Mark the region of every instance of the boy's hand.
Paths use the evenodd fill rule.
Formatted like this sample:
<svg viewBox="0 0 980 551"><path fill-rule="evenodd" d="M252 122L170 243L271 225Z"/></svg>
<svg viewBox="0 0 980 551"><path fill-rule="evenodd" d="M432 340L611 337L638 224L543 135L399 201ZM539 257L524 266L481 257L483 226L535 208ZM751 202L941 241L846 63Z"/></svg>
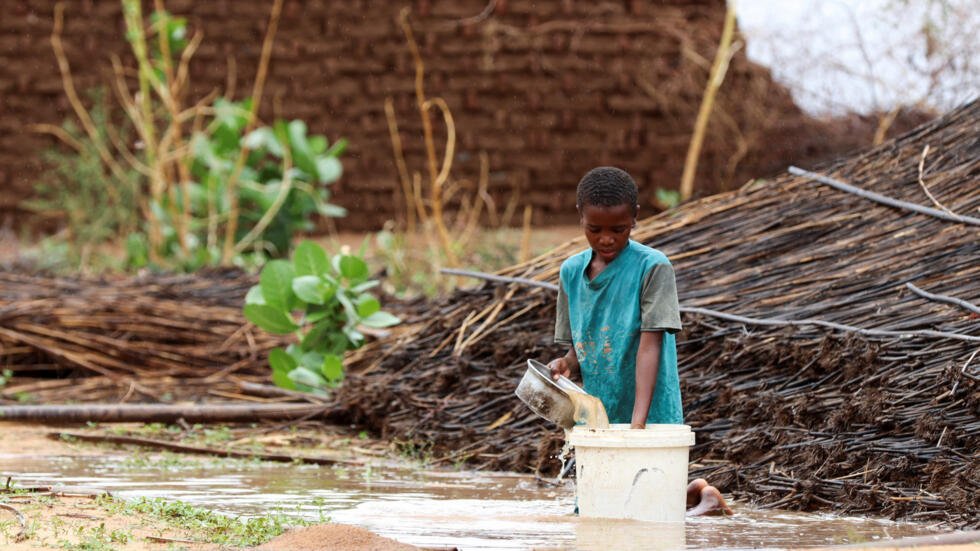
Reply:
<svg viewBox="0 0 980 551"><path fill-rule="evenodd" d="M550 370L552 379L557 381L560 376L571 377L571 369L564 357L550 361L548 367Z"/></svg>
<svg viewBox="0 0 980 551"><path fill-rule="evenodd" d="M638 429L642 430L645 429L645 423L631 423L630 429Z"/></svg>

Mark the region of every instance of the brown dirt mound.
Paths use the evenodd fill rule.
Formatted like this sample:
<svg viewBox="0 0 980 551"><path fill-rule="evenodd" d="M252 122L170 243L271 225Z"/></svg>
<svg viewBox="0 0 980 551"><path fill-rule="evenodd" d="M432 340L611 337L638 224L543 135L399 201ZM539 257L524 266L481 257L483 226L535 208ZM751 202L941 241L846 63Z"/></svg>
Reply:
<svg viewBox="0 0 980 551"><path fill-rule="evenodd" d="M340 524L324 524L308 527L293 529L256 548L260 551L318 551L328 549L342 549L348 551L408 551L420 549L417 547L402 543L392 539L379 536L363 528Z"/></svg>

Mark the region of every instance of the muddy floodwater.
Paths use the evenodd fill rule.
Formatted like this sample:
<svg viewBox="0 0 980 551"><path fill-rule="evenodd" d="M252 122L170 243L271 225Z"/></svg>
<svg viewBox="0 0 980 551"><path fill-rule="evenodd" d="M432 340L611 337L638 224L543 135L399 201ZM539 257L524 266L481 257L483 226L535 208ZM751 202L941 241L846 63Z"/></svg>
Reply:
<svg viewBox="0 0 980 551"><path fill-rule="evenodd" d="M574 515L574 480L558 485L545 485L526 475L449 470L439 471L394 466L332 467L219 460L178 456L105 456L93 457L0 455L0 476L12 476L19 485L58 484L103 488L122 498L155 497L180 500L228 514L256 517L271 511L311 520L329 520L364 527L378 534L415 545L437 547L456 546L462 549L659 549L700 548L723 549L804 547L875 541L881 539L937 533L937 527L860 518L753 509L736 502L734 518L697 518L679 526L583 519Z"/></svg>

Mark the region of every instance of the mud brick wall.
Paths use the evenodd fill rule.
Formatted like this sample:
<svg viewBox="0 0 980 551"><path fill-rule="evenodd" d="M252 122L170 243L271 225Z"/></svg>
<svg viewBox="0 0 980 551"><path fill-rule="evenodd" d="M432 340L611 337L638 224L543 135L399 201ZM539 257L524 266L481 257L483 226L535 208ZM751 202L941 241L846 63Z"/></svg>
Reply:
<svg viewBox="0 0 980 551"><path fill-rule="evenodd" d="M487 6L486 0L285 0L260 116L268 122L276 116L305 119L313 132L350 139L343 181L336 185L336 201L351 210L348 219L337 225L345 229L373 229L399 214L398 183L384 110L385 98L393 100L410 169L424 171L421 125L413 91L414 66L396 16L407 5L426 66L426 94L445 98L455 118L458 139L453 174L456 180L477 181L480 151L490 155L490 190L500 206L514 193L535 207L536 224L574 221L574 188L579 177L592 166L611 163L631 171L641 187L646 215L656 186L676 190L697 108L722 25L724 0L680 0L670 1L498 0L491 16L469 22ZM0 217L16 217L18 201L29 194L41 171L38 153L55 142L30 130L34 123L60 124L70 113L50 43L55 0L5 0L0 29ZM807 124L785 90L771 81L767 71L749 63L740 51L732 61L702 155L697 182L699 195L737 186L752 177L770 174L792 163L826 154L835 144L801 142L800 129ZM251 89L272 1L253 0L169 0L166 7L205 34L191 67L192 100L214 89L227 91L229 67L234 67L236 100ZM110 55L127 55L119 0L68 0L63 37L78 90L107 84ZM441 144L442 123L436 115L437 139Z"/></svg>

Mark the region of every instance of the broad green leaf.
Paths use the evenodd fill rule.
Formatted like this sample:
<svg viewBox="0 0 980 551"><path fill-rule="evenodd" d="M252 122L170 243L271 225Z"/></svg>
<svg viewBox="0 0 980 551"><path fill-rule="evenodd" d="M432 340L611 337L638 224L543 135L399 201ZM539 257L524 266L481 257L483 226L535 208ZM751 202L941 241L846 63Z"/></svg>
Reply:
<svg viewBox="0 0 980 551"><path fill-rule="evenodd" d="M369 274L369 270L368 266L364 260L355 256L349 255L343 255L340 260L339 267L341 275L349 280L353 282L360 282L367 278Z"/></svg>
<svg viewBox="0 0 980 551"><path fill-rule="evenodd" d="M299 328L286 313L278 309L266 304L246 304L243 309L244 314L247 319L262 329L272 333L281 334L287 334Z"/></svg>
<svg viewBox="0 0 980 551"><path fill-rule="evenodd" d="M304 320L305 323L315 323L320 321L330 315L332 310L329 306L315 309L315 305L307 310Z"/></svg>
<svg viewBox="0 0 980 551"><path fill-rule="evenodd" d="M357 305L357 313L362 318L367 318L372 315L381 310L381 304L376 298L370 295L362 295L359 299Z"/></svg>
<svg viewBox="0 0 980 551"><path fill-rule="evenodd" d="M245 304L266 304L261 289L260 285L255 285L250 288L246 295L245 300Z"/></svg>
<svg viewBox="0 0 980 551"><path fill-rule="evenodd" d="M399 318L387 312L382 311L378 311L361 320L361 323L366 326L374 328L383 328L392 326L402 322Z"/></svg>
<svg viewBox="0 0 980 551"><path fill-rule="evenodd" d="M329 333L336 330L335 324L328 320L315 323L302 339L301 346L304 350L319 350L327 340Z"/></svg>
<svg viewBox="0 0 980 551"><path fill-rule="evenodd" d="M355 286L350 289L352 293L362 293L368 290L378 286L380 283L376 280L370 280L363 283L359 284Z"/></svg>
<svg viewBox="0 0 980 551"><path fill-rule="evenodd" d="M305 367L314 371L318 371L322 363L323 363L324 355L315 351L305 352L300 361L300 366Z"/></svg>
<svg viewBox="0 0 980 551"><path fill-rule="evenodd" d="M273 372L272 376L274 384L283 388L292 389L296 388L294 383L289 377L289 373L297 367L296 361L290 355L280 348L274 348L269 355L269 361Z"/></svg>
<svg viewBox="0 0 980 551"><path fill-rule="evenodd" d="M304 275L296 277L292 281L292 289L296 296L303 301L310 304L322 305L325 302L324 297L330 286L319 277L315 275Z"/></svg>
<svg viewBox="0 0 980 551"><path fill-rule="evenodd" d="M320 203L317 208L318 213L323 216L337 218L344 217L348 214L345 208L329 203Z"/></svg>
<svg viewBox="0 0 980 551"><path fill-rule="evenodd" d="M262 150L266 151L277 158L282 158L283 154L283 146L273 129L268 127L261 127L249 133L242 141L243 146L253 150Z"/></svg>
<svg viewBox="0 0 980 551"><path fill-rule="evenodd" d="M343 307L347 319L351 320L355 320L358 318L357 313L357 309L351 301L344 292L338 292L335 296L340 303Z"/></svg>
<svg viewBox="0 0 980 551"><path fill-rule="evenodd" d="M324 154L336 157L341 155L346 149L349 143L346 138L342 138L334 143Z"/></svg>
<svg viewBox="0 0 980 551"><path fill-rule="evenodd" d="M321 374L325 377L328 382L334 384L338 383L344 378L344 369L341 356L330 354L325 356L324 355L320 370Z"/></svg>
<svg viewBox="0 0 980 551"><path fill-rule="evenodd" d="M326 386L326 381L319 373L302 366L301 366L289 372L288 377L294 382L314 388L322 388Z"/></svg>
<svg viewBox="0 0 980 551"><path fill-rule="evenodd" d="M329 269L329 261L326 252L320 246L310 240L305 240L296 247L294 254L294 261L295 273L300 276L307 275L320 275L326 273Z"/></svg>
<svg viewBox="0 0 980 551"><path fill-rule="evenodd" d="M361 346L365 340L364 335L355 328L350 326L345 326L343 331L347 338L352 344L353 348L357 348Z"/></svg>
<svg viewBox="0 0 980 551"><path fill-rule="evenodd" d="M336 157L328 156L322 156L316 159L316 169L318 177L318 181L322 184L332 183L340 179L343 169L341 162Z"/></svg>
<svg viewBox="0 0 980 551"><path fill-rule="evenodd" d="M263 268L260 274L260 286L267 305L285 312L288 311L293 296L292 283L295 273L293 266L290 262L283 260L274 260L267 263Z"/></svg>
<svg viewBox="0 0 980 551"><path fill-rule="evenodd" d="M271 368L274 370L289 372L297 367L297 363L295 359L282 349L277 347L271 350L269 354L269 360Z"/></svg>
<svg viewBox="0 0 980 551"><path fill-rule="evenodd" d="M293 343L287 346L286 351L293 359L298 366L300 362L305 351L295 343Z"/></svg>
<svg viewBox="0 0 980 551"><path fill-rule="evenodd" d="M311 152L316 155L321 155L326 151L328 143L325 137L321 135L314 135L308 137L308 141L310 148Z"/></svg>
<svg viewBox="0 0 980 551"><path fill-rule="evenodd" d="M315 179L321 179L318 173L318 166L314 161L310 147L306 137L307 129L306 124L301 120L294 120L288 123L287 132L292 154L293 162L296 166L311 176Z"/></svg>
<svg viewBox="0 0 980 551"><path fill-rule="evenodd" d="M272 374L272 380L275 385L285 389L292 390L297 390L295 383L291 380L289 376L289 372L278 371L274 370Z"/></svg>

